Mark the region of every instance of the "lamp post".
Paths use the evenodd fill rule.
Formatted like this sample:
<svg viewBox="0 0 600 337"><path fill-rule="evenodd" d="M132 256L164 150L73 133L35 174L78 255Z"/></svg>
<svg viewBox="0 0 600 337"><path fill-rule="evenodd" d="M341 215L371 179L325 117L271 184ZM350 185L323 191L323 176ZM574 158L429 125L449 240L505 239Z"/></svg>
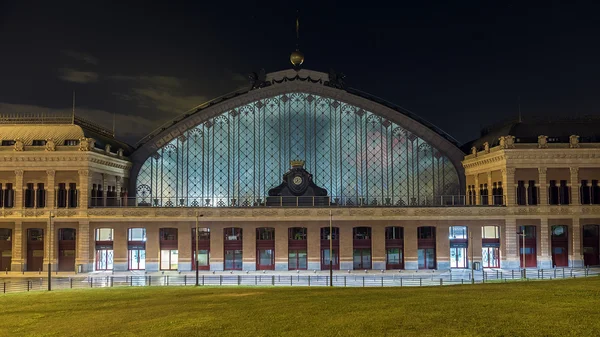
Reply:
<svg viewBox="0 0 600 337"><path fill-rule="evenodd" d="M329 236L329 247L330 245L329 256L330 254L329 265L330 282L329 286L331 287L333 286L332 275L333 277L332 261L333 257L332 242L332 238L333 234L332 229L332 212L330 209L329 213L330 217Z"/></svg>
<svg viewBox="0 0 600 337"><path fill-rule="evenodd" d="M51 291L51 285L52 279L51 281L52 261L52 250L53 236L52 219L54 218L54 214L51 210L49 213L49 229L48 238L49 242L48 263L48 291Z"/></svg>
<svg viewBox="0 0 600 337"><path fill-rule="evenodd" d="M523 229L521 231L516 233L522 237L522 243L521 247L522 253L522 278L525 278L526 274L525 270L526 266L525 258L526 254L525 245L525 238L526 234L525 232L525 228L523 225Z"/></svg>
<svg viewBox="0 0 600 337"><path fill-rule="evenodd" d="M199 227L198 229L199 217L203 217L203 214L199 214L198 210L195 213L195 273L196 279L195 286L199 286L199 263L198 252L199 242L198 244L199 238Z"/></svg>
<svg viewBox="0 0 600 337"><path fill-rule="evenodd" d="M473 232L469 231L468 236L469 241L469 245L471 249L471 282L473 285L475 281L474 278L474 248L472 242L472 233Z"/></svg>

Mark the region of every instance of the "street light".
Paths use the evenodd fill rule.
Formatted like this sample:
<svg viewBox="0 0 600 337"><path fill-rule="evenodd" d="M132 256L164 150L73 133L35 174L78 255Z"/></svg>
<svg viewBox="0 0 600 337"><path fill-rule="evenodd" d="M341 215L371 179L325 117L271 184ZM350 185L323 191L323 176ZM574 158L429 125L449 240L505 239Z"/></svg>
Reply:
<svg viewBox="0 0 600 337"><path fill-rule="evenodd" d="M199 263L198 250L199 242L198 244L199 238L199 229L198 227L199 217L203 217L203 214L199 214L198 210L195 213L195 258L196 280L195 285L199 287Z"/></svg>
<svg viewBox="0 0 600 337"><path fill-rule="evenodd" d="M52 254L53 233L52 222L53 217L54 219L54 215L52 211L51 210L49 213L49 229L48 238L49 242L48 263L48 291L51 291L51 284Z"/></svg>
<svg viewBox="0 0 600 337"><path fill-rule="evenodd" d="M331 288L333 285L332 278L333 274L332 263L333 256L332 243L332 238L333 234L332 229L332 212L330 209L329 213L330 217L329 236L329 241L330 245L329 256L330 257L329 262L330 286Z"/></svg>
<svg viewBox="0 0 600 337"><path fill-rule="evenodd" d="M473 285L475 281L474 278L474 248L472 242L472 233L473 232L469 231L468 236L469 241L469 245L471 249L471 282Z"/></svg>
<svg viewBox="0 0 600 337"><path fill-rule="evenodd" d="M521 248L522 252L522 278L525 278L526 274L525 267L526 267L525 256L526 251L525 248L525 238L526 234L525 232L525 228L523 225L523 229L521 231L516 233L522 237L522 244Z"/></svg>

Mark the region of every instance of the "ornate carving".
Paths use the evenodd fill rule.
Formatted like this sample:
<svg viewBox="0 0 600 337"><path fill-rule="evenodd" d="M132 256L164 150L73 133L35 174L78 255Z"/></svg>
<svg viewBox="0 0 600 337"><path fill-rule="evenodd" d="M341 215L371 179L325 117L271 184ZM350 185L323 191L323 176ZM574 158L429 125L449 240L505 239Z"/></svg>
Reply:
<svg viewBox="0 0 600 337"><path fill-rule="evenodd" d="M24 145L22 140L18 138L16 139L15 140L14 147L14 151L18 151L19 152L24 150Z"/></svg>
<svg viewBox="0 0 600 337"><path fill-rule="evenodd" d="M95 143L94 139L85 137L83 137L79 139L79 151L91 151L94 147L94 143Z"/></svg>
<svg viewBox="0 0 600 337"><path fill-rule="evenodd" d="M55 151L56 147L54 140L51 138L47 139L46 138L45 151Z"/></svg>
<svg viewBox="0 0 600 337"><path fill-rule="evenodd" d="M484 142L483 147L484 145L484 151L485 153L489 153L490 151L490 147L489 142Z"/></svg>
<svg viewBox="0 0 600 337"><path fill-rule="evenodd" d="M110 153L111 147L111 145L110 144L106 144L105 147L105 151L106 153Z"/></svg>
<svg viewBox="0 0 600 337"><path fill-rule="evenodd" d="M505 149L514 148L514 141L515 137L510 135L506 135L508 136L503 136L499 137L499 142L501 147Z"/></svg>
<svg viewBox="0 0 600 337"><path fill-rule="evenodd" d="M540 174L544 174L544 176L547 172L547 167L538 167L538 173Z"/></svg>
<svg viewBox="0 0 600 337"><path fill-rule="evenodd" d="M257 209L252 211L252 215L255 216L276 216L278 213L279 212L275 209L268 208L265 208L261 209Z"/></svg>
<svg viewBox="0 0 600 337"><path fill-rule="evenodd" d="M345 81L344 81L346 76L342 73L336 72L335 70L331 69L330 68L329 75L329 80L325 82L324 81L324 85L335 88L340 89L344 89L345 87Z"/></svg>
<svg viewBox="0 0 600 337"><path fill-rule="evenodd" d="M570 148L578 148L580 147L579 142L579 138L581 138L577 135L571 135L569 138L569 144Z"/></svg>
<svg viewBox="0 0 600 337"><path fill-rule="evenodd" d="M78 173L80 177L88 177L90 173L90 171L88 170L78 170Z"/></svg>
<svg viewBox="0 0 600 337"><path fill-rule="evenodd" d="M578 174L579 168L577 167L572 167L574 166L570 167L570 172L573 176L574 175Z"/></svg>
<svg viewBox="0 0 600 337"><path fill-rule="evenodd" d="M55 170L51 169L50 170L46 170L47 175L50 177L54 177L56 172Z"/></svg>
<svg viewBox="0 0 600 337"><path fill-rule="evenodd" d="M117 151L117 155L120 157L123 157L124 153L124 150L121 148L120 147Z"/></svg>
<svg viewBox="0 0 600 337"><path fill-rule="evenodd" d="M544 135L539 135L538 138L538 148L547 148L548 146L547 139L548 137Z"/></svg>
<svg viewBox="0 0 600 337"><path fill-rule="evenodd" d="M248 76L251 86L251 90L266 87L271 85L271 83L270 82L266 80L266 72L264 68L257 72L253 72L250 74Z"/></svg>
<svg viewBox="0 0 600 337"><path fill-rule="evenodd" d="M471 154L476 156L477 154L477 148L475 147L471 147Z"/></svg>
<svg viewBox="0 0 600 337"><path fill-rule="evenodd" d="M22 177L24 173L24 170L15 170L14 173L15 171L15 176L20 177Z"/></svg>

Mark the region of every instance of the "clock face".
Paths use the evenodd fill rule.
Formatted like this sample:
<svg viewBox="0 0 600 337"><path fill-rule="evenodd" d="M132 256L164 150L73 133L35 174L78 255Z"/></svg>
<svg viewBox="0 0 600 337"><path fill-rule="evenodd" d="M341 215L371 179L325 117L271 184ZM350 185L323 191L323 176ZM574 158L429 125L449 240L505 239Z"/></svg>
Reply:
<svg viewBox="0 0 600 337"><path fill-rule="evenodd" d="M302 177L298 176L296 176L293 178L293 182L295 185L299 185L301 184L303 180L302 181Z"/></svg>
<svg viewBox="0 0 600 337"><path fill-rule="evenodd" d="M554 231L554 235L557 236L561 236L564 232L564 228L561 226L556 226L553 231Z"/></svg>

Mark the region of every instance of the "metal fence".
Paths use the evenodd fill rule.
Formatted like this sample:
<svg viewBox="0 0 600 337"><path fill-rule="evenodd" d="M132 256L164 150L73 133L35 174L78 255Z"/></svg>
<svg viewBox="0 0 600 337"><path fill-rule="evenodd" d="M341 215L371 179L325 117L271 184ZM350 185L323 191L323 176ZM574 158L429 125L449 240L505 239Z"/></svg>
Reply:
<svg viewBox="0 0 600 337"><path fill-rule="evenodd" d="M415 275L385 273L380 274L373 271L370 273L338 274L333 276L333 286L340 287L404 287L437 286L469 284L480 284L498 282L562 279L593 276L598 276L600 270L585 268L580 269L564 268L521 271L523 270L498 270L479 272L475 273L473 278L468 274L453 275L452 273L438 274L433 274L429 277L422 274ZM195 275L125 276L108 276L58 277L52 277L52 290L69 289L148 286L194 286L196 282ZM229 274L218 275L210 274L199 275L198 282L200 286L328 286L330 282L329 275L276 275L258 274L254 275L242 274L235 275ZM2 294L17 292L39 291L48 290L48 278L5 278L0 280L0 290Z"/></svg>

